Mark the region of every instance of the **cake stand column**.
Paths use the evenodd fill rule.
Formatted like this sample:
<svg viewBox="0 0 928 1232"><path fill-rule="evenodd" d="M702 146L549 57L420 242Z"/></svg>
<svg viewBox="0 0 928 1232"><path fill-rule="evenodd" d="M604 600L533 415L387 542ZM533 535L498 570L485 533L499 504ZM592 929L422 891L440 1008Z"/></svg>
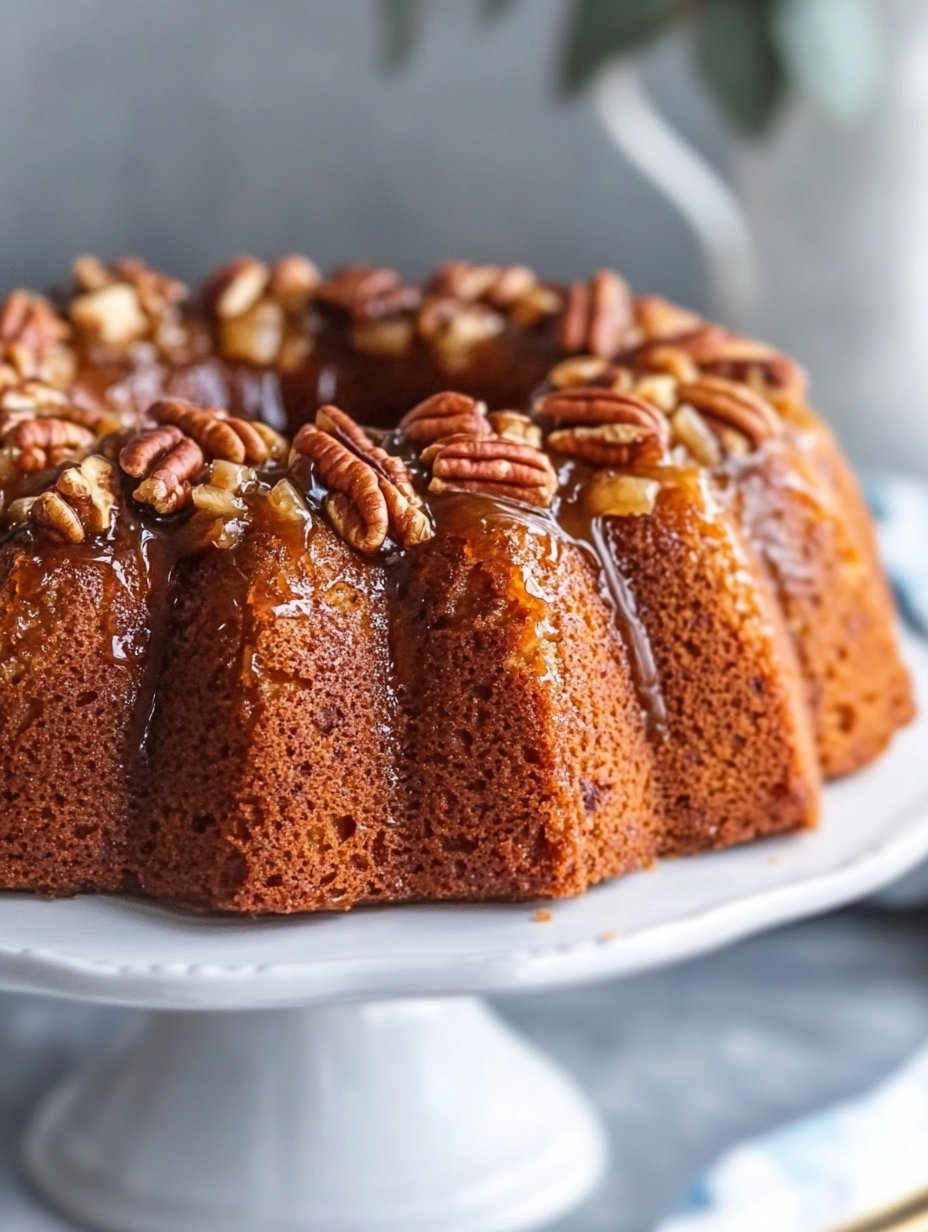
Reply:
<svg viewBox="0 0 928 1232"><path fill-rule="evenodd" d="M477 999L375 1002L297 1010L151 1014L133 1036L65 1083L39 1110L26 1140L26 1167L34 1183L55 1205L90 1228L114 1232L508 1232L540 1226L577 1204L597 1181L605 1160L604 1137L594 1114L570 1082Z"/></svg>

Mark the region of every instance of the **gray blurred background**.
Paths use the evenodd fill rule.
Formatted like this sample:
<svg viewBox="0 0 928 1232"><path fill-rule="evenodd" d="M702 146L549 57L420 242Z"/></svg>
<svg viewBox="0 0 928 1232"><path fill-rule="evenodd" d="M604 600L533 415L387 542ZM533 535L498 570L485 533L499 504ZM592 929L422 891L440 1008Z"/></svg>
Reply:
<svg viewBox="0 0 928 1232"><path fill-rule="evenodd" d="M553 277L572 276L608 263L620 266L634 282L697 304L702 300L702 275L696 246L668 204L612 149L587 100L567 105L553 99L555 44L564 9L558 0L530 0L490 27L478 21L476 3L435 0L424 24L422 46L401 75L382 69L375 6L366 0L32 0L0 0L4 37L0 42L2 283L40 285L59 279L76 252L139 253L191 279L236 250L305 250L323 264L370 256L416 275L447 256L525 261ZM723 156L724 133L675 39L669 39L646 56L646 75L682 131L715 159Z"/></svg>

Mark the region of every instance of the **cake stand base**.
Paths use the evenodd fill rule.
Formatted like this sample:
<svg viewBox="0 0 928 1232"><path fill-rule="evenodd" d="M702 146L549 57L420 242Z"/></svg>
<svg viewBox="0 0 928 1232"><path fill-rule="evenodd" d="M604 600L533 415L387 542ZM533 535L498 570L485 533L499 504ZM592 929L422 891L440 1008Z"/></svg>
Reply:
<svg viewBox="0 0 928 1232"><path fill-rule="evenodd" d="M132 1037L55 1091L41 1108L26 1139L26 1168L33 1182L56 1206L83 1225L108 1232L480 1232L510 1232L542 1226L579 1202L597 1181L605 1163L605 1139L594 1114L572 1084L477 999L376 1002L260 1012L153 1013Z"/></svg>

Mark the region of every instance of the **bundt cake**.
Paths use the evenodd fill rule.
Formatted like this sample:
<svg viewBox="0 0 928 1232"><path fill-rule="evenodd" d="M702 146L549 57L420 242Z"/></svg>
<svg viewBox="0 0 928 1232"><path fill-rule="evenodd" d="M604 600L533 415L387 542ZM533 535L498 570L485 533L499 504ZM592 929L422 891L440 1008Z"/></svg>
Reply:
<svg viewBox="0 0 928 1232"><path fill-rule="evenodd" d="M417 286L388 269L353 264L325 278L308 258L289 255L272 264L244 256L219 269L192 300L182 284L136 260L78 259L70 286L51 297L15 290L0 309L0 490L0 887L53 894L125 890L212 909L258 914L346 908L358 903L440 899L520 899L568 895L668 856L718 848L816 824L822 778L847 773L873 759L914 709L869 517L833 437L806 402L803 372L784 356L656 297L637 297L609 270L566 286L541 281L530 269L449 262Z"/></svg>

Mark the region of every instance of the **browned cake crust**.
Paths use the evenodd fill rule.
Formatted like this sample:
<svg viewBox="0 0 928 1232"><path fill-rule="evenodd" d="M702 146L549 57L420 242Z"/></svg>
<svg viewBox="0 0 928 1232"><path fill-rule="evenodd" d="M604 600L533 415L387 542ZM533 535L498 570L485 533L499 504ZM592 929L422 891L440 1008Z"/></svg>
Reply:
<svg viewBox="0 0 928 1232"><path fill-rule="evenodd" d="M520 899L568 895L666 856L702 851L816 824L821 779L866 765L914 710L871 523L852 475L829 432L805 402L803 375L786 357L656 298L634 298L610 271L567 286L545 283L525 268L448 263L417 287L388 270L353 265L324 279L305 257L267 264L249 256L220 269L191 303L182 284L135 261L77 261L74 286L55 301L15 291L0 309L0 472L4 525L0 553L0 886L52 893L129 889L167 900L244 913L281 913L416 899Z"/></svg>

